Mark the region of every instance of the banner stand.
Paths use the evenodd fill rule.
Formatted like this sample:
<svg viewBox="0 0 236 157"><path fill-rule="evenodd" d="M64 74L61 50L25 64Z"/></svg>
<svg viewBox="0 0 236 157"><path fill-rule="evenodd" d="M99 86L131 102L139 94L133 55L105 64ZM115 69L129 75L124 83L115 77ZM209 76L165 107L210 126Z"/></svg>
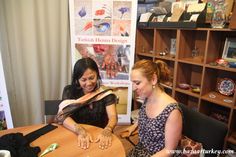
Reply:
<svg viewBox="0 0 236 157"><path fill-rule="evenodd" d="M1 50L0 52L0 130L13 128L13 125L11 113L9 103L8 97L7 90L5 82L5 78L3 68L2 58L1 55Z"/></svg>

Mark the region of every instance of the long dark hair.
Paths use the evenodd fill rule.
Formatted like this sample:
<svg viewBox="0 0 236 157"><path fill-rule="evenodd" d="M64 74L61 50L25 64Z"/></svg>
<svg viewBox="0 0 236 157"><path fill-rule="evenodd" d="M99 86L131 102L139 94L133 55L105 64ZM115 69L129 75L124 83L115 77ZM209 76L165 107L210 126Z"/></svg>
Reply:
<svg viewBox="0 0 236 157"><path fill-rule="evenodd" d="M101 79L99 72L99 70L96 62L92 59L88 57L80 59L75 63L72 76L72 81L71 83L72 87L72 91L71 91L73 96L77 97L76 95L80 95L79 98L82 94L83 95L80 84L79 84L78 80L83 76L84 72L88 69L90 69L96 72L98 81L96 86L94 90L98 89L100 87Z"/></svg>

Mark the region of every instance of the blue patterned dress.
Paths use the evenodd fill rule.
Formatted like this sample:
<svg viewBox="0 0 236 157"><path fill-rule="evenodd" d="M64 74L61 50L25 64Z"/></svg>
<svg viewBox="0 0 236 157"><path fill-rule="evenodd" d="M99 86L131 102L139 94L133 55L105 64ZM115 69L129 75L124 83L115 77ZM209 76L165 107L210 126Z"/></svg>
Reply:
<svg viewBox="0 0 236 157"><path fill-rule="evenodd" d="M146 113L146 102L144 102L144 103L141 107L139 113L138 127L139 131L139 143L129 152L128 157L148 157L162 150L165 146L165 125L168 118L171 112L176 109L180 109L177 103L172 103L167 106L157 117L153 118L148 118L147 114Z"/></svg>

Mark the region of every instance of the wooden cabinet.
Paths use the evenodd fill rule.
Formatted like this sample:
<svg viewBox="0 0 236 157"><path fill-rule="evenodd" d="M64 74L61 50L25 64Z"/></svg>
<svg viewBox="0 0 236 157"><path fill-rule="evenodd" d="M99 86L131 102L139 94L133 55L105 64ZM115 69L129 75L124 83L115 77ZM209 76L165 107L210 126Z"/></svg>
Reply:
<svg viewBox="0 0 236 157"><path fill-rule="evenodd" d="M228 29L215 29L207 28L185 29L163 28L137 28L136 45L136 51L135 60L144 59L149 59L154 61L158 59L164 60L169 66L171 70L173 79L171 86L165 85L165 88L168 93L178 101L206 115L221 121L227 124L229 130L225 144L230 143L236 145L236 140L230 136L234 131L236 134L236 91L233 95L225 96L218 92L217 87L220 80L226 78L232 79L236 84L236 68L231 68L209 64L222 57L222 55L226 38L236 38L236 31ZM198 85L200 88L200 92L193 92L191 88L186 90L179 88L179 83L186 83L190 85ZM175 55L168 53L163 56L161 52L169 52L171 49L171 43L172 39L176 39L176 51ZM193 49L198 50L193 53Z"/></svg>

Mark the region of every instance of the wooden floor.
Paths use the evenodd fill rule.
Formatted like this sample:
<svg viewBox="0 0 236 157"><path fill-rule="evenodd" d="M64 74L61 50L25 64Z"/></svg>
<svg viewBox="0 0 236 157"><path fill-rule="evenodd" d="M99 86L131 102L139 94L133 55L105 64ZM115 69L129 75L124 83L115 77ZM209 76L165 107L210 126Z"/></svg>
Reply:
<svg viewBox="0 0 236 157"><path fill-rule="evenodd" d="M127 125L122 125L124 126L116 126L114 130L114 134L120 139L125 149L126 154L134 147L129 141L125 139L120 137L120 133L128 127ZM134 135L136 136L131 136L130 138L133 143L137 143L138 141L138 135Z"/></svg>

